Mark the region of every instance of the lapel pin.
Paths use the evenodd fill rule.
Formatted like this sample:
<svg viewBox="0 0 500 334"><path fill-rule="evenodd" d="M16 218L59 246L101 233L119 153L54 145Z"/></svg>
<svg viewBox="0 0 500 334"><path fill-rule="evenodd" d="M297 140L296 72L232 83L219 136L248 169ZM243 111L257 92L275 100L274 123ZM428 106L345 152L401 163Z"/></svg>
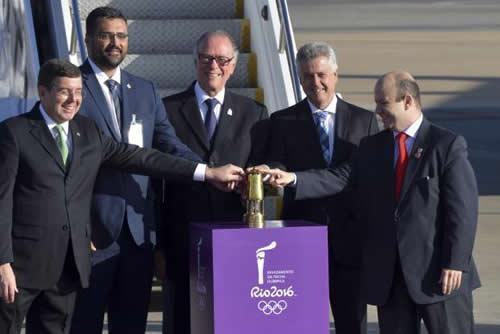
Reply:
<svg viewBox="0 0 500 334"><path fill-rule="evenodd" d="M420 148L421 147L417 148L417 149L414 156L415 156L416 159L420 159L422 155L423 149L424 148Z"/></svg>
<svg viewBox="0 0 500 334"><path fill-rule="evenodd" d="M127 85L126 85L128 89L131 89L132 88L130 84L128 82Z"/></svg>
<svg viewBox="0 0 500 334"><path fill-rule="evenodd" d="M230 107L227 111L227 115L232 116L233 114L232 108L231 110Z"/></svg>
<svg viewBox="0 0 500 334"><path fill-rule="evenodd" d="M80 133L78 132L76 132L76 134L79 138L80 137Z"/></svg>

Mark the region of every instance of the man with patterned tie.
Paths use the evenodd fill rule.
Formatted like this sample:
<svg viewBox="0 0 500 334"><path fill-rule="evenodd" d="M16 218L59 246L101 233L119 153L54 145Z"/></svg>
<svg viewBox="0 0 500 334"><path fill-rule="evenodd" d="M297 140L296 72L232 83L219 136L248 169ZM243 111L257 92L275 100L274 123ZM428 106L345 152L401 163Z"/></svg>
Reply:
<svg viewBox="0 0 500 334"><path fill-rule="evenodd" d="M326 168L342 168L348 163L361 139L378 131L377 121L373 113L351 104L336 96L336 87L338 79L336 56L331 46L325 43L319 42L304 45L298 50L297 61L301 84L307 97L295 105L271 115L270 148L268 159L269 164L286 170L295 171ZM347 210L347 199L344 193L312 200L295 200L295 185L301 186L305 181L299 177L290 186L285 188L283 214L283 219L303 219L327 225L329 233L330 283L330 298L337 334L355 334L366 333L366 305L361 302L359 291L359 237L352 214Z"/></svg>
<svg viewBox="0 0 500 334"><path fill-rule="evenodd" d="M227 162L243 167L258 163L262 160L266 142L264 131L260 131L261 121L269 117L266 107L252 99L231 92L225 85L234 72L238 56L238 49L232 37L225 31L205 32L197 41L194 50L194 59L196 70L196 81L185 91L168 97L163 100L170 120L180 138L189 148L202 157L209 166ZM167 260L166 264L168 284L172 289L173 313L168 314L165 323L168 333L189 333L189 286L188 235L189 223L195 221L215 222L230 221L241 221L244 210L238 194L225 193L206 187L188 187L170 182L166 187L165 216L165 225L162 234Z"/></svg>
<svg viewBox="0 0 500 334"><path fill-rule="evenodd" d="M153 253L156 242L156 226L160 222L154 211L155 194L147 176L130 174L108 169L102 169L97 179L93 199L92 216L94 225L92 239L98 249L92 253L92 270L90 287L79 292L73 320L72 334L100 333L103 327L104 313L108 312L109 327L112 333L144 333L150 297L153 272ZM86 19L86 44L89 57L81 67L85 98L82 104L81 113L95 120L102 131L118 142L132 143L146 147L153 147L191 160L202 161L193 153L177 138L153 83L123 70L118 67L128 53L128 33L127 20L119 10L109 7L100 7L93 10Z"/></svg>

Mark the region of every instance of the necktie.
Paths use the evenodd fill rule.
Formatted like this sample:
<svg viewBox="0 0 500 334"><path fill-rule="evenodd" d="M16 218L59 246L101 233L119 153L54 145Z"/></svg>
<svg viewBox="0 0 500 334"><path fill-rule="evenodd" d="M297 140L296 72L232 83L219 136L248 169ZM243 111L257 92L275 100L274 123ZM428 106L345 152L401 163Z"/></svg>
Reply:
<svg viewBox="0 0 500 334"><path fill-rule="evenodd" d="M62 160L65 166L66 166L69 153L67 142L63 127L59 124L58 123L55 127L57 135L56 136L56 143L61 154Z"/></svg>
<svg viewBox="0 0 500 334"><path fill-rule="evenodd" d="M114 105L117 123L118 129L117 129L119 134L120 133L121 123L121 111L120 96L119 83L112 79L108 79L105 83L109 89L110 93L111 93L112 99Z"/></svg>
<svg viewBox="0 0 500 334"><path fill-rule="evenodd" d="M396 162L395 177L395 193L396 199L398 202L400 198L400 194L404 180L406 168L408 163L408 155L406 145L406 141L408 136L405 132L400 132L396 137L396 142L398 146L398 150L399 154Z"/></svg>
<svg viewBox="0 0 500 334"><path fill-rule="evenodd" d="M328 113L324 111L318 111L313 114L315 121L317 130L319 135L320 143L322 150L324 159L329 165L330 161L329 137L328 134L328 126L327 121Z"/></svg>
<svg viewBox="0 0 500 334"><path fill-rule="evenodd" d="M207 112L205 116L205 120L204 122L205 126L208 136L209 141L211 140L215 130L217 124L217 120L215 114L215 106L217 105L217 101L215 98L206 99L204 103L207 105Z"/></svg>

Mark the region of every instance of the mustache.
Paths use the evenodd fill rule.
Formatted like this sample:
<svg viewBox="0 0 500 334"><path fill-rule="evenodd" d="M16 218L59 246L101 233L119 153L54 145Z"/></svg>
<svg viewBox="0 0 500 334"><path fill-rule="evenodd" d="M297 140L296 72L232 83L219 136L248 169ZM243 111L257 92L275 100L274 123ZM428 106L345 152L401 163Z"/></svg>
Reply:
<svg viewBox="0 0 500 334"><path fill-rule="evenodd" d="M122 49L116 46L110 46L105 49L106 52L115 51L115 50L120 52L121 53L122 53Z"/></svg>

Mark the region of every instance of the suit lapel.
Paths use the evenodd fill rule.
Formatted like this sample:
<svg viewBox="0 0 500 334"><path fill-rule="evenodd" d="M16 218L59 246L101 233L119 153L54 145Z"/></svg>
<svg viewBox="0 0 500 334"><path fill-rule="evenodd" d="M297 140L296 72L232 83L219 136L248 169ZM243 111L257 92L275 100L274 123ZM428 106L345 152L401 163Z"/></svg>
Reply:
<svg viewBox="0 0 500 334"><path fill-rule="evenodd" d="M61 154L54 139L47 126L45 121L42 116L37 106L32 110L33 116L31 122L32 128L31 126L30 132L37 140L40 144L55 161L62 171L65 172L66 170L63 163Z"/></svg>
<svg viewBox="0 0 500 334"><path fill-rule="evenodd" d="M136 105L137 99L131 98L130 97L134 96L134 86L131 84L129 74L123 70L121 72L121 94L122 98L121 133L122 141L128 143L128 133L132 119L132 114L134 110L137 110Z"/></svg>
<svg viewBox="0 0 500 334"><path fill-rule="evenodd" d="M192 131L198 139L206 151L210 151L210 146L207 139L207 133L201 117L200 112L196 98L194 90L194 83L190 89L190 93L186 99L183 105L181 113L189 127L191 127Z"/></svg>
<svg viewBox="0 0 500 334"><path fill-rule="evenodd" d="M417 171L423 159L423 155L425 155L429 147L429 130L430 126L429 122L424 119L418 131L417 136L414 143L413 142L412 150L408 157L409 160L405 174L404 180L401 191L400 198L400 203L403 200L415 177Z"/></svg>
<svg viewBox="0 0 500 334"><path fill-rule="evenodd" d="M299 103L297 113L297 120L305 122L307 124L305 129L302 128L302 124L300 121L300 126L297 133L299 135L304 131L305 136L309 133L311 138L313 138L313 144L310 149L313 155L317 161L322 163L324 167L328 167L323 156L323 153L317 128L312 113L306 98Z"/></svg>
<svg viewBox="0 0 500 334"><path fill-rule="evenodd" d="M350 124L351 114L346 103L338 97L337 101L337 105L335 114L334 129L334 141L332 158L331 162L332 166L336 159L342 161L345 159L343 158L342 145L343 139L347 138L349 134L348 132L350 127L349 124Z"/></svg>
<svg viewBox="0 0 500 334"><path fill-rule="evenodd" d="M334 133L335 139L342 138L347 138L351 115L345 102L339 98L337 100L337 104L335 116L335 126L334 124L335 129ZM337 140L335 140L335 150L337 149L336 144L337 146Z"/></svg>
<svg viewBox="0 0 500 334"><path fill-rule="evenodd" d="M232 103L231 95L226 88L224 100L224 103L221 107L216 129L214 136L212 140L212 149L220 144L234 129L234 124L237 124L240 115L237 108L231 108Z"/></svg>
<svg viewBox="0 0 500 334"><path fill-rule="evenodd" d="M374 161L380 161L380 168L377 173L384 184L388 187L391 199L395 199L395 181L394 158L394 138L392 130L385 130L384 135L381 137L380 152L373 152L375 157ZM370 168L369 166L366 168Z"/></svg>
<svg viewBox="0 0 500 334"><path fill-rule="evenodd" d="M95 104L98 108L102 115L109 130L113 137L116 141L120 141L122 136L116 131L106 100L99 83L89 63L86 61L82 66L82 76L84 84L85 85L90 96L84 98L92 98ZM124 100L122 105L126 105Z"/></svg>
<svg viewBox="0 0 500 334"><path fill-rule="evenodd" d="M79 168L80 160L80 153L81 135L78 124L73 120L69 122L69 133L71 136L72 145L71 150L71 156L70 154L71 159L69 162L69 166L68 175L72 174L76 168Z"/></svg>

